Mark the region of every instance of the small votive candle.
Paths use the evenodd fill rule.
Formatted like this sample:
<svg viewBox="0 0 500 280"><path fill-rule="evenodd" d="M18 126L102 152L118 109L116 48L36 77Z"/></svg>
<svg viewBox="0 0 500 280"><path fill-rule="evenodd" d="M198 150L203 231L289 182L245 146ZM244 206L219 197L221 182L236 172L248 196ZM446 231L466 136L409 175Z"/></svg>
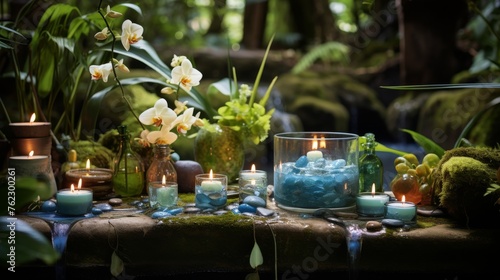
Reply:
<svg viewBox="0 0 500 280"><path fill-rule="evenodd" d="M363 192L358 194L356 202L357 212L360 216L371 217L383 217L385 212L384 206L389 200L389 195L382 193L371 192L373 193Z"/></svg>
<svg viewBox="0 0 500 280"><path fill-rule="evenodd" d="M197 208L204 209L217 209L222 207L226 205L227 199L227 181L228 183L227 175L221 174L214 174L211 169L209 174L199 174L195 176L195 204Z"/></svg>
<svg viewBox="0 0 500 280"><path fill-rule="evenodd" d="M75 190L73 183L70 188L63 189L57 192L56 197L57 202L57 206L56 210L58 214L68 216L79 216L84 215L90 212L92 208L93 202L93 195L91 189L84 189L80 188Z"/></svg>
<svg viewBox="0 0 500 280"><path fill-rule="evenodd" d="M267 173L262 170L256 170L254 163L250 170L241 170L239 174L239 180L238 178L239 188L239 201L242 202L246 197L251 196L256 196L264 200L265 203L267 203Z"/></svg>
<svg viewBox="0 0 500 280"><path fill-rule="evenodd" d="M411 223L416 222L416 213L417 213L415 204L411 202L405 202L405 198L403 194L402 201L391 201L386 203L385 210L385 218L390 219L395 219L400 220L406 223Z"/></svg>
<svg viewBox="0 0 500 280"><path fill-rule="evenodd" d="M153 208L158 208L162 207L167 208L177 205L178 195L178 186L177 182L167 182L164 174L162 180L163 181L151 182L148 185L148 191L150 207Z"/></svg>

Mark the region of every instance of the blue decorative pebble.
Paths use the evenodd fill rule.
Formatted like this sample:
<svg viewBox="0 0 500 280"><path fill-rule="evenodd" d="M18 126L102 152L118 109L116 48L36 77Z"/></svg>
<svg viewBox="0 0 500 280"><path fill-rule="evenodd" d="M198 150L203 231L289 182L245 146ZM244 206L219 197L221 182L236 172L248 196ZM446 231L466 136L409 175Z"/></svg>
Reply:
<svg viewBox="0 0 500 280"><path fill-rule="evenodd" d="M404 222L400 220L394 219L384 219L380 222L385 226L390 227L402 227L404 226Z"/></svg>
<svg viewBox="0 0 500 280"><path fill-rule="evenodd" d="M175 162L180 160L180 155L177 153L173 153L170 155L172 160Z"/></svg>
<svg viewBox="0 0 500 280"><path fill-rule="evenodd" d="M345 166L346 166L346 161L343 159L336 159L338 160L334 160L332 163L333 168L341 168Z"/></svg>
<svg viewBox="0 0 500 280"><path fill-rule="evenodd" d="M231 212L234 214L241 214L240 210L237 208L233 208L232 210L231 208Z"/></svg>
<svg viewBox="0 0 500 280"><path fill-rule="evenodd" d="M307 156L303 155L305 156L301 156L295 163L295 166L300 168L301 167L306 167L309 161L308 162Z"/></svg>
<svg viewBox="0 0 500 280"><path fill-rule="evenodd" d="M238 208L241 213L256 213L257 210L256 207L254 207L248 204L242 203L244 204L240 204Z"/></svg>
<svg viewBox="0 0 500 280"><path fill-rule="evenodd" d="M211 200L206 194L200 193L198 194L196 194L195 199L196 205L199 207L200 204L208 204Z"/></svg>
<svg viewBox="0 0 500 280"><path fill-rule="evenodd" d="M247 204L256 208L259 207L265 207L266 205L266 201L263 199L257 196L248 196L244 198L243 203Z"/></svg>
<svg viewBox="0 0 500 280"><path fill-rule="evenodd" d="M41 211L44 212L55 212L57 207L56 203L50 200L46 200L48 201L44 201L41 207Z"/></svg>
<svg viewBox="0 0 500 280"><path fill-rule="evenodd" d="M170 217L173 215L167 212L161 211L157 211L153 213L151 217L154 219L161 218Z"/></svg>
<svg viewBox="0 0 500 280"><path fill-rule="evenodd" d="M92 214L97 215L99 215L103 213L103 212L100 208L94 207L92 207L92 211L91 209Z"/></svg>
<svg viewBox="0 0 500 280"><path fill-rule="evenodd" d="M180 208L170 209L165 212L167 212L171 214L171 215L175 215L180 214L182 213L184 209L182 207Z"/></svg>
<svg viewBox="0 0 500 280"><path fill-rule="evenodd" d="M99 203L95 205L95 207L100 209L104 212L110 211L113 210L112 206L110 204L106 203Z"/></svg>
<svg viewBox="0 0 500 280"><path fill-rule="evenodd" d="M143 203L149 203L149 198L144 198L140 201Z"/></svg>

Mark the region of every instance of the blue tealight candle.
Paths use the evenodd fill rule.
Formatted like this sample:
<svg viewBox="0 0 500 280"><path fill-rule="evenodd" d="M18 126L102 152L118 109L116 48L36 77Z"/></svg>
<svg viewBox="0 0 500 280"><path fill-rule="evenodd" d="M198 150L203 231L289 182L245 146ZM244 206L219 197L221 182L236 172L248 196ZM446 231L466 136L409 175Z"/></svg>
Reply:
<svg viewBox="0 0 500 280"><path fill-rule="evenodd" d="M376 193L373 187L371 193L366 192L358 194L356 202L357 211L360 216L375 217L383 217L385 212L385 205L389 200L389 195L382 193Z"/></svg>

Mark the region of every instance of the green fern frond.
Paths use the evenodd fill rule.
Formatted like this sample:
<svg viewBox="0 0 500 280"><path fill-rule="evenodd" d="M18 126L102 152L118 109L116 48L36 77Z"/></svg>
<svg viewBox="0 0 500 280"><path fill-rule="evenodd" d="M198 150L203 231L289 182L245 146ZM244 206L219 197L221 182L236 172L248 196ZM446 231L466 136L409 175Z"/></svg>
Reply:
<svg viewBox="0 0 500 280"><path fill-rule="evenodd" d="M330 62L348 62L348 56L349 48L347 45L337 42L328 42L317 46L313 48L299 60L292 70L292 73L296 74L301 72L309 68L315 61L320 60Z"/></svg>

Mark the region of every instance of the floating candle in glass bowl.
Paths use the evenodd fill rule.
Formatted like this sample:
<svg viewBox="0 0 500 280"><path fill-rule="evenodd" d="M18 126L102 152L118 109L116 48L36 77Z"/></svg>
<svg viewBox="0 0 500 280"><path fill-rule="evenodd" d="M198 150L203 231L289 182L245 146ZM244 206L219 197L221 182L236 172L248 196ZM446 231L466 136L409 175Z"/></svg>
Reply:
<svg viewBox="0 0 500 280"><path fill-rule="evenodd" d="M251 170L241 170L239 173L238 183L239 185L239 201L242 202L246 197L251 196L256 196L262 199L266 202L267 200L267 173L262 170L256 170L255 164L252 164Z"/></svg>
<svg viewBox="0 0 500 280"><path fill-rule="evenodd" d="M148 183L148 192L150 207L153 208L168 208L177 205L178 195L178 186L177 182L170 182L166 181L166 177L164 174L161 181L153 181Z"/></svg>
<svg viewBox="0 0 500 280"><path fill-rule="evenodd" d="M227 185L228 179L226 175L222 174L214 174L211 169L209 174L199 174L195 176L195 204L197 208L204 209L216 209L224 207L227 201Z"/></svg>
<svg viewBox="0 0 500 280"><path fill-rule="evenodd" d="M395 219L400 220L406 223L412 223L416 222L416 206L414 203L405 201L405 196L403 195L401 201L391 201L386 203L385 210L385 218L390 219Z"/></svg>
<svg viewBox="0 0 500 280"><path fill-rule="evenodd" d="M111 169L103 168L91 168L90 160L87 158L86 168L72 169L68 170L64 175L63 186L67 186L78 183L79 180L82 179L82 186L86 188L92 189L94 197L97 199L103 199L108 195L112 193L112 177L113 173Z"/></svg>
<svg viewBox="0 0 500 280"><path fill-rule="evenodd" d="M278 207L289 210L302 212L313 211L319 208L330 208L343 211L354 210L356 202L356 197L359 191L358 148L359 139L358 135L349 133L329 132L293 132L289 133L279 133L274 136L274 197Z"/></svg>
<svg viewBox="0 0 500 280"><path fill-rule="evenodd" d="M357 209L357 213L361 216L368 217L383 217L385 213L385 205L389 200L389 195L384 193L379 193L375 192L375 184L373 184L371 193L369 192L363 192L358 194L356 202Z"/></svg>
<svg viewBox="0 0 500 280"><path fill-rule="evenodd" d="M93 199L92 190L88 189L81 188L81 179L79 183L77 190L72 183L70 188L59 190L56 195L57 206L56 207L56 211L59 215L72 216L79 216L84 215L91 212L92 207L93 203Z"/></svg>

